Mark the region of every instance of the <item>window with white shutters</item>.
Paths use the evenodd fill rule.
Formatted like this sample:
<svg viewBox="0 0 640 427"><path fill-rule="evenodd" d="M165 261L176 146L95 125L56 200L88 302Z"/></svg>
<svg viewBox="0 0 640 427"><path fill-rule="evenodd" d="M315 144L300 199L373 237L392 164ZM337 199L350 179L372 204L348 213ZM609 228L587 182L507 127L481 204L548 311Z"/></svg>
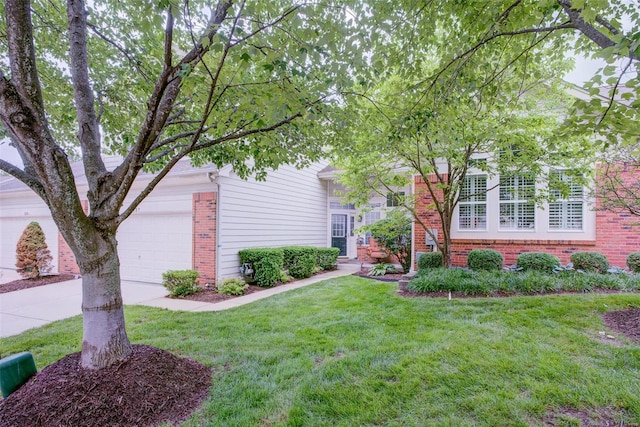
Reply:
<svg viewBox="0 0 640 427"><path fill-rule="evenodd" d="M550 178L551 186L550 191L551 195L554 200L549 203L549 230L583 230L584 189L576 180L565 171L557 170L550 171Z"/></svg>
<svg viewBox="0 0 640 427"><path fill-rule="evenodd" d="M487 206L486 200L487 192L487 179L486 175L471 175L466 177L460 191L459 206L459 229L464 230L486 230Z"/></svg>
<svg viewBox="0 0 640 427"><path fill-rule="evenodd" d="M505 175L500 177L500 205L499 209L500 221L500 229L505 230L533 230L535 227L535 205L533 200L535 196L535 180L530 177L522 175Z"/></svg>

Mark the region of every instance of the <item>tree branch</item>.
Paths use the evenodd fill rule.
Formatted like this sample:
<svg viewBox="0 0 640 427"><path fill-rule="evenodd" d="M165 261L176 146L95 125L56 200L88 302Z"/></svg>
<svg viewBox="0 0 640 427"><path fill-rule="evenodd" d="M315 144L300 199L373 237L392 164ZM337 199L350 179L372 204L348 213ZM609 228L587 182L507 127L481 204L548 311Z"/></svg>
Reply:
<svg viewBox="0 0 640 427"><path fill-rule="evenodd" d="M4 171L17 179L22 182L35 192L42 198L46 201L46 195L43 187L39 180L35 177L22 170L10 163L4 160L0 159L0 170Z"/></svg>
<svg viewBox="0 0 640 427"><path fill-rule="evenodd" d="M95 100L89 77L88 64L86 21L87 14L83 0L67 0L67 12L69 28L70 68L71 71L79 130L78 137L83 157L83 163L90 190L88 196L91 204L95 205L99 197L99 180L107 171L101 157L100 146L100 132L95 110Z"/></svg>

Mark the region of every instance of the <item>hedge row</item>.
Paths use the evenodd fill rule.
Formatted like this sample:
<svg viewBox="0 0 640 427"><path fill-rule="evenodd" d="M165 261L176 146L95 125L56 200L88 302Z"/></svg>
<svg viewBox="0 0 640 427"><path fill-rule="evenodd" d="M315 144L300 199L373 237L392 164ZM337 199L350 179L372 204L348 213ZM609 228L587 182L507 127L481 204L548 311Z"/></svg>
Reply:
<svg viewBox="0 0 640 427"><path fill-rule="evenodd" d="M269 287L277 284L281 279L283 270L287 270L292 277L299 279L309 277L317 270L329 270L337 268L338 248L320 248L304 246L290 246L278 248L256 248L240 250L239 255L242 263L251 266L252 273L247 278L253 280L257 285Z"/></svg>
<svg viewBox="0 0 640 427"><path fill-rule="evenodd" d="M554 255L541 252L521 253L517 258L516 265L519 271L529 271L552 272L557 270L561 265L560 260ZM595 252L577 252L569 256L574 270L605 274L609 269L609 263L605 255ZM467 264L470 269L476 271L484 270L489 271L502 269L503 263L503 256L497 251L489 249L473 249L468 255ZM442 255L439 251L421 254L417 262L419 270L437 268L442 266ZM640 252L633 252L627 258L627 267L634 273L640 272Z"/></svg>

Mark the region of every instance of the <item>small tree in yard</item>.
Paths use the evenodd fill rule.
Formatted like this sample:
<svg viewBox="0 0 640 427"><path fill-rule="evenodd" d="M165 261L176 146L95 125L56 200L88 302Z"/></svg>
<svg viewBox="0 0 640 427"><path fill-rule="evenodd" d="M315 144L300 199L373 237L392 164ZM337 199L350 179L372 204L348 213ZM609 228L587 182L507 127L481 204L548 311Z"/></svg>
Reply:
<svg viewBox="0 0 640 427"><path fill-rule="evenodd" d="M388 251L392 255L396 257L401 265L404 272L408 272L411 266L411 244L412 222L410 217L405 211L399 210L393 210L388 212L386 217L372 224L361 227L360 230L364 232L370 232L377 243Z"/></svg>
<svg viewBox="0 0 640 427"><path fill-rule="evenodd" d="M332 122L325 118L332 108L337 88L346 88L349 64L332 58L357 58L363 47L354 42L358 34L349 35L341 4L296 1L175 1L135 2L110 0L53 2L6 0L0 7L4 19L0 23L0 109L1 135L8 138L22 159L21 165L0 158L0 169L24 183L46 203L61 234L73 252L82 275L83 340L81 366L92 369L104 368L127 358L133 351L125 330L116 231L180 160L189 157L194 165L231 165L239 176L265 178L266 171L288 163L302 168L323 155L323 144L331 138ZM76 155L82 158L88 191L79 195L69 158ZM115 168L106 167L102 154L121 154L124 160ZM141 171L156 173L144 189L133 185ZM82 198L88 202L88 213L83 209Z"/></svg>
<svg viewBox="0 0 640 427"><path fill-rule="evenodd" d="M16 263L17 271L23 278L28 279L40 277L44 273L50 272L52 268L51 262L52 258L46 242L44 233L38 222L29 222L18 241L16 249Z"/></svg>

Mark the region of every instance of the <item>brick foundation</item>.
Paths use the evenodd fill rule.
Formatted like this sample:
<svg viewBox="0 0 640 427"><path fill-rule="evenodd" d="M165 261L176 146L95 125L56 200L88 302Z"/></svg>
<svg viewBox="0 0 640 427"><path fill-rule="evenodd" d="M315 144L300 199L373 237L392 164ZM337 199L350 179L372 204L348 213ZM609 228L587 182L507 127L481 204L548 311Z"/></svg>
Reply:
<svg viewBox="0 0 640 427"><path fill-rule="evenodd" d="M217 202L217 193L213 192L193 193L193 207L192 211L193 219L193 247L192 251L193 261L193 269L200 273L200 277L199 281L201 285L208 283L214 283L216 276L216 224Z"/></svg>

